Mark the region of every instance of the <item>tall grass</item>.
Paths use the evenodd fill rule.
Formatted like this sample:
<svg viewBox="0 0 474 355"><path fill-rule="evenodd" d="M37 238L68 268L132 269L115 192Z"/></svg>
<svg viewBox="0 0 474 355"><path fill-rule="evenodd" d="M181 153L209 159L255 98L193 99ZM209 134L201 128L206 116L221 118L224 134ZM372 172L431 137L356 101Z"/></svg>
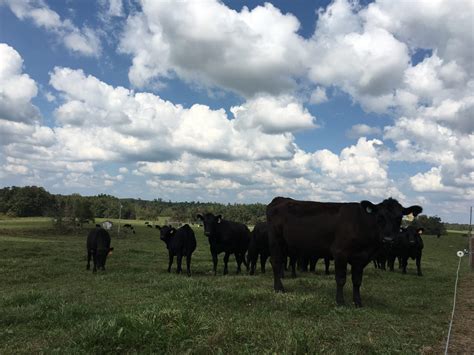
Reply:
<svg viewBox="0 0 474 355"><path fill-rule="evenodd" d="M219 259L218 276L213 276L208 243L200 228L195 228L198 246L192 261L192 277L167 273L167 253L156 229L148 228L142 222L134 224L137 234L113 239L114 254L107 260L107 271L94 274L86 271L85 230L75 235L57 235L49 233L44 220L17 219L0 222L0 353L76 352L99 353L275 353L417 353L438 345L446 334L450 312L457 259L455 252L465 247L466 239L457 234L440 237L424 236L425 248L422 261L423 277L417 277L414 262L410 260L408 275L374 270L371 264L365 270L362 292L364 308L356 309L351 305L336 308L334 275L324 276L322 265L318 265L317 274L301 273L297 279L284 278L287 294L275 294L272 290L271 266L265 275L235 275L235 263L232 257L228 276L222 276L222 254ZM351 284L348 276L345 298L351 301ZM463 264L463 272L467 271L467 259Z"/></svg>

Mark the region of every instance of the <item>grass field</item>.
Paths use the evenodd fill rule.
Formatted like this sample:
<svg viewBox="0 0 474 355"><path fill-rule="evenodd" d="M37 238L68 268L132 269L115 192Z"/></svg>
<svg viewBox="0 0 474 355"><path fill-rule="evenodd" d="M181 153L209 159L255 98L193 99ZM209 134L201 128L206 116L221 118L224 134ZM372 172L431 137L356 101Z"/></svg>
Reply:
<svg viewBox="0 0 474 355"><path fill-rule="evenodd" d="M114 252L107 261L107 271L94 274L86 271L85 237L87 230L71 235L56 235L45 218L0 220L0 354L52 352L63 353L305 353L369 354L374 353L408 353L430 352L438 348L446 335L451 310L455 273L458 262L455 252L465 247L466 239L456 233L439 238L424 236L425 247L422 261L423 277L416 276L414 262L410 261L407 275L376 270L370 264L366 269L361 291L364 308L356 310L352 304L342 307L335 307L335 283L333 274L328 276L321 274L322 265L318 265L316 274L299 274L299 278L283 280L288 292L284 294L273 294L271 272L254 276L235 275L235 263L232 256L228 276L222 276L222 254L219 260L219 276L210 275L212 266L208 244L200 229L196 228L198 246L193 258L192 277L167 273L167 255L164 243L159 240L158 231L145 226L143 222L130 221L136 226L137 234L111 240ZM345 292L346 301L351 300L352 287L349 276ZM462 274L467 273L467 257L462 264Z"/></svg>

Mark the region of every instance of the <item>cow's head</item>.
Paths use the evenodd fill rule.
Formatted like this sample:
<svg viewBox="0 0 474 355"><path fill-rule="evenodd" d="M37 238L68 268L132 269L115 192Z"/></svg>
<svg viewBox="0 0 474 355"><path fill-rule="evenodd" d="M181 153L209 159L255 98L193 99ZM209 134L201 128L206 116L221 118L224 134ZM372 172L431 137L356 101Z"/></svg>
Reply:
<svg viewBox="0 0 474 355"><path fill-rule="evenodd" d="M171 239L169 238L173 237L177 230L170 225L161 227L157 225L156 228L160 230L160 239L164 241L166 243Z"/></svg>
<svg viewBox="0 0 474 355"><path fill-rule="evenodd" d="M197 219L199 219L203 222L204 228L204 234L208 237L214 234L218 225L222 222L222 217L223 216L219 215L216 216L211 213L207 213L203 215L199 214L197 215Z"/></svg>
<svg viewBox="0 0 474 355"><path fill-rule="evenodd" d="M415 217L422 212L422 207L416 205L405 208L395 199L389 198L380 203L375 205L368 201L361 201L361 205L364 211L375 218L378 233L382 242L391 242L396 237L400 230L403 215L413 214Z"/></svg>

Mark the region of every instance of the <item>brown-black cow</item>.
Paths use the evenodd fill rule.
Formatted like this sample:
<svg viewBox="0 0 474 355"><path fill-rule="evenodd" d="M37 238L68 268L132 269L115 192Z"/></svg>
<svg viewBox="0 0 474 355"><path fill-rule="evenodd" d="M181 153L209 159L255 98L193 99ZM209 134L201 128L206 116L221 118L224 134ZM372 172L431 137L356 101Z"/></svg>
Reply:
<svg viewBox="0 0 474 355"><path fill-rule="evenodd" d="M336 300L338 305L344 304L343 289L346 281L347 263L352 265L353 300L356 307L361 307L360 287L362 280L363 270L383 242L392 240L399 232L402 216L412 213L416 216L423 211L420 206L412 206L406 209L395 199L389 198L376 205L368 201L362 201L358 203L329 203L294 200L290 198L276 197L267 207L266 212L269 229L269 241L274 273L274 290L283 292L284 288L281 279L285 252L290 257L306 253L319 257L333 257L335 262L335 275L337 287Z"/></svg>

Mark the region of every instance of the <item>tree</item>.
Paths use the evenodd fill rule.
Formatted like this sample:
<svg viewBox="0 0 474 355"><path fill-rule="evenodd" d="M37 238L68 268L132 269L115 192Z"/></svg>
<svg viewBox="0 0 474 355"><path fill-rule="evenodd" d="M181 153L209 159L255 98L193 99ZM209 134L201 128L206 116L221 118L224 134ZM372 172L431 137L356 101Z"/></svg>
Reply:
<svg viewBox="0 0 474 355"><path fill-rule="evenodd" d="M444 225L441 220L441 218L437 216L432 216L420 215L410 224L418 228L423 228L425 234L434 235L441 235L446 234L446 229Z"/></svg>

